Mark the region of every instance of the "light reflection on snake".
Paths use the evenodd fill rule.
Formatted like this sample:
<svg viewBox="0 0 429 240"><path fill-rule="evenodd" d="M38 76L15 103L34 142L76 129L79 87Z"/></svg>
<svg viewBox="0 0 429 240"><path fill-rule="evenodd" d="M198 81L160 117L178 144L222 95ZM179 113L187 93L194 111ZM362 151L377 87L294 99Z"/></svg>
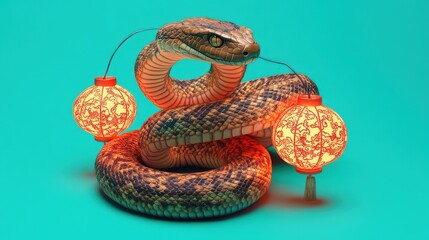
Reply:
<svg viewBox="0 0 429 240"><path fill-rule="evenodd" d="M246 65L257 59L261 50L253 38L251 30L232 23L205 18L192 18L166 25L159 30L155 41L146 46L139 55L135 67L135 74L139 85L144 94L157 106L163 110L149 118L140 129L123 135L106 144L98 155L96 163L96 174L101 188L107 196L124 207L150 215L170 218L197 219L227 215L248 207L259 199L268 189L271 178L271 158L265 147L271 146L271 128L279 114L289 106L296 103L298 94L306 93L296 74L286 74L271 76L240 83L246 69ZM186 81L175 80L168 75L174 63L184 58L188 58L211 62L211 70L199 78ZM185 173L168 172L161 170L181 166L197 166L211 169L203 172ZM313 82L301 74L312 94L318 94L317 88Z"/></svg>

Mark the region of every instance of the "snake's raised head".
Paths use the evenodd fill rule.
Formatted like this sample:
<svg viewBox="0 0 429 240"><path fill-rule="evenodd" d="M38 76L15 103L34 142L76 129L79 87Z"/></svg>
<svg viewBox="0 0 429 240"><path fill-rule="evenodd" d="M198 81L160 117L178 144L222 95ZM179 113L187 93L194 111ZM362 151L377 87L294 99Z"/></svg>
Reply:
<svg viewBox="0 0 429 240"><path fill-rule="evenodd" d="M239 26L233 23L206 18L190 18L181 21L165 25L157 32L158 46L165 51L178 53L190 58L214 63L218 63L232 65L245 65L255 60L259 56L260 50L259 46L253 38L252 31L248 28Z"/></svg>

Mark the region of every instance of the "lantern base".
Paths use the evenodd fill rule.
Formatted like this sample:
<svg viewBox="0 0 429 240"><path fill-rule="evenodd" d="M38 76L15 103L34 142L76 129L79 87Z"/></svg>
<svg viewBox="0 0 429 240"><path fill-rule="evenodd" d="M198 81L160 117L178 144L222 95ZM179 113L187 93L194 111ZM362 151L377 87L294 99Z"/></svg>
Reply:
<svg viewBox="0 0 429 240"><path fill-rule="evenodd" d="M316 200L316 181L314 176L308 175L306 181L306 183L304 195L304 199L308 201L312 201Z"/></svg>
<svg viewBox="0 0 429 240"><path fill-rule="evenodd" d="M296 170L298 173L305 174L316 174L322 172L322 168L306 169L301 168L297 167L296 166Z"/></svg>
<svg viewBox="0 0 429 240"><path fill-rule="evenodd" d="M95 136L94 139L99 142L107 142L115 138L116 136L105 137L103 136Z"/></svg>

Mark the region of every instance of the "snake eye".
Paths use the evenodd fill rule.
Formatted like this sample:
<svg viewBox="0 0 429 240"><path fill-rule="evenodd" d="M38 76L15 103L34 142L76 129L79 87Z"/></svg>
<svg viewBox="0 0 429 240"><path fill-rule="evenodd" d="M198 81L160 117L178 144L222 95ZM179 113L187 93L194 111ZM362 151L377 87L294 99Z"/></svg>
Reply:
<svg viewBox="0 0 429 240"><path fill-rule="evenodd" d="M211 35L209 38L209 42L212 46L217 48L218 47L222 46L223 42L222 38L218 37L220 36L215 35Z"/></svg>

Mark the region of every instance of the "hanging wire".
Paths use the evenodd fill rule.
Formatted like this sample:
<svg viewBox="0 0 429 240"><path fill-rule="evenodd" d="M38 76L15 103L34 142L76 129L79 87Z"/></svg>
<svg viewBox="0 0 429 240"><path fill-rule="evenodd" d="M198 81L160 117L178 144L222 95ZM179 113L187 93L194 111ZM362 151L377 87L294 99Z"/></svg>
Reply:
<svg viewBox="0 0 429 240"><path fill-rule="evenodd" d="M309 90L308 86L298 73L290 66L286 63L276 61L272 60L259 56L260 59L270 62L286 66L287 67L298 77L302 84L304 89L307 93L308 94L308 98L311 98L310 94L310 90Z"/></svg>
<svg viewBox="0 0 429 240"><path fill-rule="evenodd" d="M132 33L122 40L115 50L114 51L110 58L104 75L103 79L105 79L107 75L109 69L113 58L116 53L123 43L129 39L131 37L139 33L149 31L158 30L158 28L147 28L149 29L144 29L136 31Z"/></svg>
<svg viewBox="0 0 429 240"><path fill-rule="evenodd" d="M136 31L128 35L127 37L123 39L114 51L111 56L108 63L103 79L105 79L107 75L112 61L114 56L118 50L128 39L137 34L143 32L149 31L158 30L158 28L147 28L149 29L144 29ZM310 98L310 91L307 84L305 82L297 72L290 66L286 63L276 61L265 58L261 56L258 57L261 59L270 62L286 66L287 67L298 77L302 84L304 88L307 93L309 98Z"/></svg>

